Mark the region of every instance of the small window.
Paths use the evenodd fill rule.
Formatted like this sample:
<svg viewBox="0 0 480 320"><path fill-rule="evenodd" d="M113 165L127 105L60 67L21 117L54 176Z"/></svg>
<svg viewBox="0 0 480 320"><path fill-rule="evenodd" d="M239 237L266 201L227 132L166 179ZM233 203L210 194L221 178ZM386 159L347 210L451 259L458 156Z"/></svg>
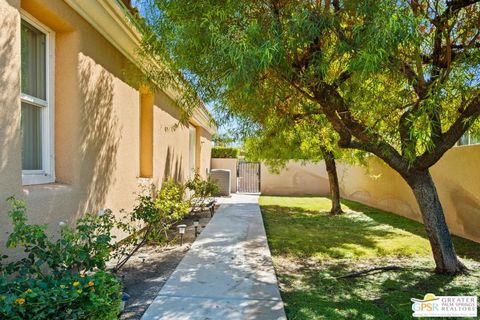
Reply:
<svg viewBox="0 0 480 320"><path fill-rule="evenodd" d="M458 145L461 146L469 145L480 144L480 137L472 135L470 132L466 132L460 139L458 142Z"/></svg>
<svg viewBox="0 0 480 320"><path fill-rule="evenodd" d="M53 81L52 72L53 64L50 58L52 39L52 33L31 18L22 17L21 24L21 123L22 145L22 173L23 185L54 182L53 159L53 107L51 90Z"/></svg>
<svg viewBox="0 0 480 320"><path fill-rule="evenodd" d="M189 171L190 177L194 177L195 173L197 169L197 129L194 125L190 124L189 127Z"/></svg>

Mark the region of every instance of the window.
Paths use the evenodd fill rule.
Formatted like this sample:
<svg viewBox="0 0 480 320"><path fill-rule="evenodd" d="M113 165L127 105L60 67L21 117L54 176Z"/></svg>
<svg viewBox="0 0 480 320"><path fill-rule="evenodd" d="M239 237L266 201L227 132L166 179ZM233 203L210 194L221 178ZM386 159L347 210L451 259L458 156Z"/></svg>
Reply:
<svg viewBox="0 0 480 320"><path fill-rule="evenodd" d="M53 33L30 17L23 15L21 22L21 123L22 145L22 177L23 185L54 182L53 146L53 96L52 92L53 84L53 60L51 55L53 51Z"/></svg>
<svg viewBox="0 0 480 320"><path fill-rule="evenodd" d="M480 144L480 137L476 136L473 136L470 132L466 132L460 139L458 142L458 145L461 146L469 145Z"/></svg>
<svg viewBox="0 0 480 320"><path fill-rule="evenodd" d="M193 177L197 169L197 130L195 126L191 124L190 123L189 130L189 161L190 177Z"/></svg>

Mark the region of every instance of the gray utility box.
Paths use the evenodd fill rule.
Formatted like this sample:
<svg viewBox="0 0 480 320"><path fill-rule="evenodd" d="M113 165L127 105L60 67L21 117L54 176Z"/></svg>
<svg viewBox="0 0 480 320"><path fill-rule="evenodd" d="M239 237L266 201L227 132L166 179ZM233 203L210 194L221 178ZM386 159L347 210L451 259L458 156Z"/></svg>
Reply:
<svg viewBox="0 0 480 320"><path fill-rule="evenodd" d="M231 171L226 169L212 169L210 174L213 179L217 182L219 189L217 196L230 196L231 176Z"/></svg>

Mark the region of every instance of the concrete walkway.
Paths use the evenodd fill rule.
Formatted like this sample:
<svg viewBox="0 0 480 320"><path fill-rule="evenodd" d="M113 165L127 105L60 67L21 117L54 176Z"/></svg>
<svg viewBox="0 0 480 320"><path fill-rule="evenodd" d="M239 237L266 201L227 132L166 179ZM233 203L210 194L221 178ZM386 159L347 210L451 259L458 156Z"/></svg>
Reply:
<svg viewBox="0 0 480 320"><path fill-rule="evenodd" d="M143 316L142 320L161 319L190 319L233 320L248 319L269 320L286 319L282 301L280 296L267 242L262 218L258 204L258 196L250 195L234 195L230 198L220 199L222 205L168 280Z"/></svg>

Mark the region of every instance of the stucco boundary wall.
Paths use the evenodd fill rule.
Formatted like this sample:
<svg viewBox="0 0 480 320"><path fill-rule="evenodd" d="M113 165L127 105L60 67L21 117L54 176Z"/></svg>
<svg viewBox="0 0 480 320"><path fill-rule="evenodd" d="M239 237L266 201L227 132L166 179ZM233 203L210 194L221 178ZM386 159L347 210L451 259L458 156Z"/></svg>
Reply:
<svg viewBox="0 0 480 320"><path fill-rule="evenodd" d="M480 172L479 168L480 152L480 145L456 147L447 152L444 156L431 170L445 213L447 222L452 233L480 243ZM353 165L337 164L337 169L339 176L341 193L343 198L356 201L377 208L398 214L417 221L422 222L420 211L412 192L401 176L376 157L372 157L367 168ZM261 170L261 191L263 195L328 195L329 189L327 173L323 161L317 164L309 163L302 163L291 161L279 175L269 172L268 168L262 164Z"/></svg>
<svg viewBox="0 0 480 320"><path fill-rule="evenodd" d="M221 169L230 170L231 174L230 180L231 182L231 188L230 192L232 193L236 193L237 191L237 167L238 159L233 158L212 158L211 161L211 169Z"/></svg>

